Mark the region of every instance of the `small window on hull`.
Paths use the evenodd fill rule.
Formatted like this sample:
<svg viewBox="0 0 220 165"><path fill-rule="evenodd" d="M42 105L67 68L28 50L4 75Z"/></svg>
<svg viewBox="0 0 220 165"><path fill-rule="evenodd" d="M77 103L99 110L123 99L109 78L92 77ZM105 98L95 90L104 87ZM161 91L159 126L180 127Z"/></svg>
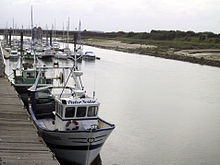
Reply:
<svg viewBox="0 0 220 165"><path fill-rule="evenodd" d="M87 116L90 117L96 116L98 111L98 107L96 106L90 106L92 107L88 107L88 112Z"/></svg>
<svg viewBox="0 0 220 165"><path fill-rule="evenodd" d="M86 113L86 107L79 107L78 106L77 111L76 117L85 117Z"/></svg>
<svg viewBox="0 0 220 165"><path fill-rule="evenodd" d="M70 117L74 117L75 115L75 107L67 107L66 110L65 116L66 118Z"/></svg>

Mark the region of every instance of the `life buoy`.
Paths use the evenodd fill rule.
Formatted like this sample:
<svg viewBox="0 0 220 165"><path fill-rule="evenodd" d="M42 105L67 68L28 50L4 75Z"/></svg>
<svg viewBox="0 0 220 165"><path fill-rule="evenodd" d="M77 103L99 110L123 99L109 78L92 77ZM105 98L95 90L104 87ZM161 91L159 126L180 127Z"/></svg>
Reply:
<svg viewBox="0 0 220 165"><path fill-rule="evenodd" d="M67 122L65 126L66 126L66 130L78 130L79 129L79 125L78 121L74 120L71 120Z"/></svg>

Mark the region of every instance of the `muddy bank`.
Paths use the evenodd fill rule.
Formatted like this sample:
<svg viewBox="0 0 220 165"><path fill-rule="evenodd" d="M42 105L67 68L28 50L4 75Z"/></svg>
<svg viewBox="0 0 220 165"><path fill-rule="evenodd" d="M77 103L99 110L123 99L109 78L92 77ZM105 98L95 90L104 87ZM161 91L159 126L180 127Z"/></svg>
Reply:
<svg viewBox="0 0 220 165"><path fill-rule="evenodd" d="M166 50L160 49L159 50L157 46L152 45L148 45L134 44L123 43L119 41L109 40L102 40L102 41L94 39L86 39L88 40L83 40L83 44L87 45L106 49L110 49L124 52L135 53L139 54L152 56L182 61L205 65L220 67L220 56L218 55L209 56L205 55L198 56L194 56L191 54L197 52L207 53L212 52L220 53L220 50L218 49L191 50L181 51L176 51L173 49Z"/></svg>

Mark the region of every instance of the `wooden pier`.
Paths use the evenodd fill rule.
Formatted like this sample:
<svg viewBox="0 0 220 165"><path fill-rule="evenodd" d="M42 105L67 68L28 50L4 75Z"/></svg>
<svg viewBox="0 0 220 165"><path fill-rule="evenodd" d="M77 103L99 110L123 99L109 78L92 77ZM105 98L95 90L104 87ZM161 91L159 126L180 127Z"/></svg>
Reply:
<svg viewBox="0 0 220 165"><path fill-rule="evenodd" d="M37 130L34 126L33 122L17 93L13 87L7 79L4 74L4 65L2 56L2 52L0 49L0 165L58 165L58 162L52 153L47 147L44 142L42 138L38 137Z"/></svg>

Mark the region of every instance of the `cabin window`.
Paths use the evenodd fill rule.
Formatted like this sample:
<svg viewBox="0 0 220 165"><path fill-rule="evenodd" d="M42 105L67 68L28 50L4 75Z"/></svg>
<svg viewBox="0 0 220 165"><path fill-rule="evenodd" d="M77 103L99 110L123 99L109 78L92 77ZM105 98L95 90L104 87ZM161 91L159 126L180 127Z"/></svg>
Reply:
<svg viewBox="0 0 220 165"><path fill-rule="evenodd" d="M98 107L96 106L91 106L89 107L88 108L88 112L87 116L90 117L96 116L98 111Z"/></svg>
<svg viewBox="0 0 220 165"><path fill-rule="evenodd" d="M65 116L66 118L70 117L74 117L75 115L75 107L67 107L66 110Z"/></svg>
<svg viewBox="0 0 220 165"><path fill-rule="evenodd" d="M77 111L76 117L85 117L86 113L86 107L79 107L78 106Z"/></svg>

